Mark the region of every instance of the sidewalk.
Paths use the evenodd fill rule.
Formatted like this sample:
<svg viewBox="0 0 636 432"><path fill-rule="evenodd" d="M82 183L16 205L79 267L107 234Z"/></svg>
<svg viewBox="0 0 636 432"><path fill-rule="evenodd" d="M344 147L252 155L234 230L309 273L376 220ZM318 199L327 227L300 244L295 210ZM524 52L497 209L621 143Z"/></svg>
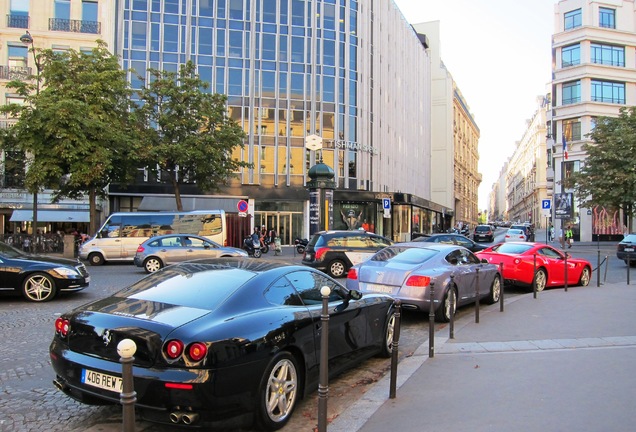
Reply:
<svg viewBox="0 0 636 432"><path fill-rule="evenodd" d="M328 426L331 432L384 432L398 427L402 432L443 430L498 431L614 431L633 430L636 419L633 402L636 391L634 368L636 360L636 286L614 284L601 287L574 287L566 292L562 289L552 289L540 293L535 300L531 294L515 297L506 302L504 312L499 312L499 304L481 309L479 324L474 323L474 315L466 317L455 325L455 339L448 339L448 326L441 328L435 333L435 357L428 358L428 341L410 358L400 363L398 371L398 388L395 399L388 399L390 376L386 377L364 395L355 405Z"/></svg>

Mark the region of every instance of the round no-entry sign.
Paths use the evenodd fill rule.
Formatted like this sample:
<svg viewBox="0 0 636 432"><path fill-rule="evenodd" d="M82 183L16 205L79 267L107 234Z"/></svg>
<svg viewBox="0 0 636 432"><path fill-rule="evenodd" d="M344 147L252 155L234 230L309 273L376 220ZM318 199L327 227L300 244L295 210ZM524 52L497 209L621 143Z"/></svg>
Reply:
<svg viewBox="0 0 636 432"><path fill-rule="evenodd" d="M237 204L237 208L240 213L244 213L247 212L248 208L248 202L245 200L240 200Z"/></svg>

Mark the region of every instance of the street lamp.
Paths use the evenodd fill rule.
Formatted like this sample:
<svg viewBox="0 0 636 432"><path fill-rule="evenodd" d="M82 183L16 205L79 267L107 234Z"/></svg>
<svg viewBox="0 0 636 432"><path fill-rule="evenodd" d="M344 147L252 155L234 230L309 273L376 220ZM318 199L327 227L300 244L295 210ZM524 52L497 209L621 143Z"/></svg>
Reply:
<svg viewBox="0 0 636 432"><path fill-rule="evenodd" d="M28 30L26 33L20 37L20 41L26 45L31 46L31 50L33 54L36 71L36 96L39 95L40 85L40 77L41 65L37 56L33 42L33 38ZM38 205L37 188L33 193L33 210L32 225L33 223L32 234L34 239L34 243L38 242L37 241L37 234L38 216L37 218Z"/></svg>

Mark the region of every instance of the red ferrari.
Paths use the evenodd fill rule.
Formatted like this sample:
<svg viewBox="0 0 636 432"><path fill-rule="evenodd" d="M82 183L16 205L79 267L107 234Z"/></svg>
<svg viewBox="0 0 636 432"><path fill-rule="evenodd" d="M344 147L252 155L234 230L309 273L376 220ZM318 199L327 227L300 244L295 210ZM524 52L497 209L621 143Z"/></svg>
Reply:
<svg viewBox="0 0 636 432"><path fill-rule="evenodd" d="M496 264L503 263L503 277L506 284L525 286L531 288L534 279L537 291L542 291L545 287L565 286L565 253L551 246L542 243L528 242L508 242L492 246L476 253L479 258L488 260L489 263ZM584 259L572 258L568 253L567 260L567 282L568 286L580 285L587 286L591 277L592 267L590 262Z"/></svg>

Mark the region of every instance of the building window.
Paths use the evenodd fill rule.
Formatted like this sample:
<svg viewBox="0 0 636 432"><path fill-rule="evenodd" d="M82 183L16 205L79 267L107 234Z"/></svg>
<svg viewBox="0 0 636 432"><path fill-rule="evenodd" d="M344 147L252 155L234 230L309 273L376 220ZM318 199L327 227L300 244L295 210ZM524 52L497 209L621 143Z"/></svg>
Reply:
<svg viewBox="0 0 636 432"><path fill-rule="evenodd" d="M563 133L567 142L569 142L577 140L581 140L581 124L580 119L570 119L568 120L563 120Z"/></svg>
<svg viewBox="0 0 636 432"><path fill-rule="evenodd" d="M568 67L580 64L580 44L577 44L568 46L562 48L562 67Z"/></svg>
<svg viewBox="0 0 636 432"><path fill-rule="evenodd" d="M599 26L605 28L610 28L615 29L615 10L607 8L601 7L599 9Z"/></svg>
<svg viewBox="0 0 636 432"><path fill-rule="evenodd" d="M11 0L7 26L15 28L29 28L29 0Z"/></svg>
<svg viewBox="0 0 636 432"><path fill-rule="evenodd" d="M593 80L592 83L592 101L619 104L625 104L625 84L616 82Z"/></svg>
<svg viewBox="0 0 636 432"><path fill-rule="evenodd" d="M625 67L625 47L608 45L597 43L591 43L591 60L593 63L614 66Z"/></svg>
<svg viewBox="0 0 636 432"><path fill-rule="evenodd" d="M572 11L564 13L564 29L567 30L579 27L581 27L582 23L582 13L581 9L577 9Z"/></svg>
<svg viewBox="0 0 636 432"><path fill-rule="evenodd" d="M572 104L580 102L581 95L580 86L580 81L576 81L572 82L564 83L562 89L562 105Z"/></svg>

